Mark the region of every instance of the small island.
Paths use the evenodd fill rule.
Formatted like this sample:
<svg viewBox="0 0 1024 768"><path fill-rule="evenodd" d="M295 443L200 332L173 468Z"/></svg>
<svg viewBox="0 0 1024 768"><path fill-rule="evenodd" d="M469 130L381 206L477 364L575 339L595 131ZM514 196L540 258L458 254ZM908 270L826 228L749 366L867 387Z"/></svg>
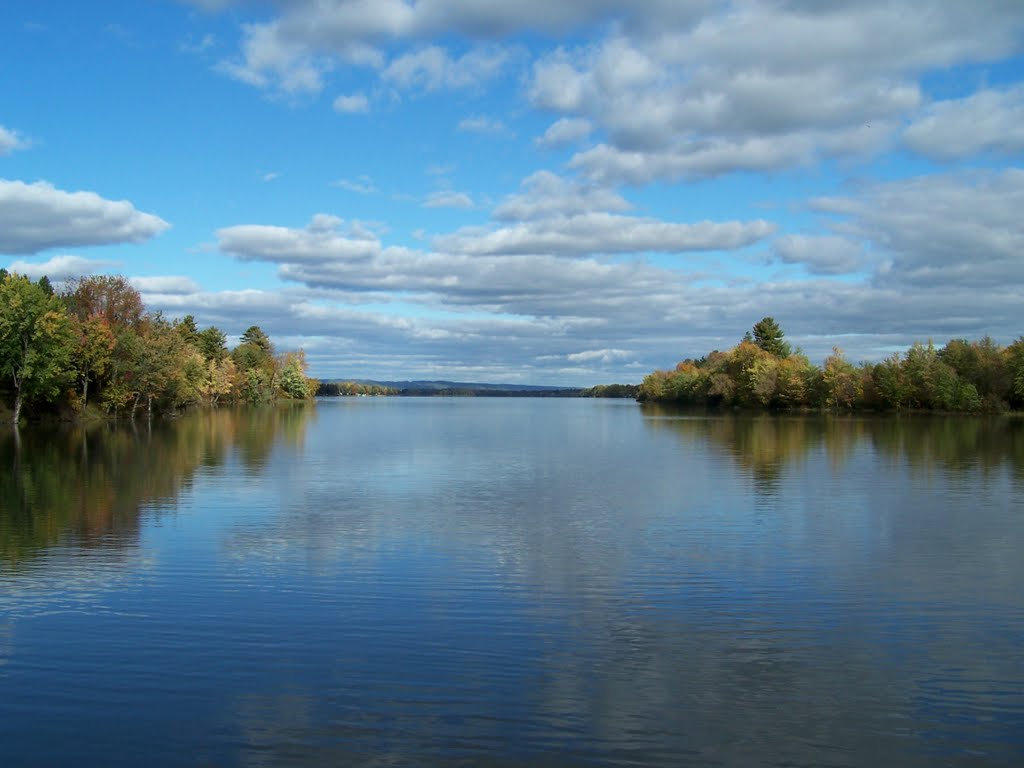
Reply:
<svg viewBox="0 0 1024 768"><path fill-rule="evenodd" d="M931 342L914 344L901 355L896 353L878 363L864 362L854 365L837 346L818 368L799 350L792 350L775 318L768 316L759 321L734 348L679 362L673 371L658 370L645 377L636 396L639 401L716 408L791 410L922 411L976 413L997 413L1024 408L1024 336L1004 348L987 336L978 342L955 338L939 349Z"/></svg>

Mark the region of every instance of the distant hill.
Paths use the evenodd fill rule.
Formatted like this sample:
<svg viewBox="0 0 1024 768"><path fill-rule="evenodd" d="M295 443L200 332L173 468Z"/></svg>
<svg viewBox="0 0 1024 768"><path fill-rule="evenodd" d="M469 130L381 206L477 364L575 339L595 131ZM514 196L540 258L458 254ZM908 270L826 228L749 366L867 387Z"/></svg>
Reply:
<svg viewBox="0 0 1024 768"><path fill-rule="evenodd" d="M578 388L535 385L458 382L439 380L416 380L412 381L378 382L386 386L400 390L415 390L432 391L455 390L491 391L524 392L579 391Z"/></svg>
<svg viewBox="0 0 1024 768"><path fill-rule="evenodd" d="M515 384L501 384L436 380L390 381L364 380L354 380L357 384L387 388L403 396L485 396L498 397L502 396L535 397L577 397L582 391L578 388ZM321 383L321 393L327 393L333 385L341 384L353 380L339 379L323 379Z"/></svg>
<svg viewBox="0 0 1024 768"><path fill-rule="evenodd" d="M640 385L632 384L615 384L599 385L584 389L579 388L536 385L466 382L458 382L442 380L380 381L376 380L322 379L318 393L322 396L365 394L399 396L462 396L509 397L558 397L625 398L636 399Z"/></svg>

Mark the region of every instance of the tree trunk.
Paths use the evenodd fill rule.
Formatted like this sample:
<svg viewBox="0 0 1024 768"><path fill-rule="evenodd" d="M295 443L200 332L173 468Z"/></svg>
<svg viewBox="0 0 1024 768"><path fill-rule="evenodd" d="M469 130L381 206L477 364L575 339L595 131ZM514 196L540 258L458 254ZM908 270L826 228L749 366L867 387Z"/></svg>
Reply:
<svg viewBox="0 0 1024 768"><path fill-rule="evenodd" d="M16 388L13 412L13 422L16 427L18 424L23 401L22 390L20 386Z"/></svg>

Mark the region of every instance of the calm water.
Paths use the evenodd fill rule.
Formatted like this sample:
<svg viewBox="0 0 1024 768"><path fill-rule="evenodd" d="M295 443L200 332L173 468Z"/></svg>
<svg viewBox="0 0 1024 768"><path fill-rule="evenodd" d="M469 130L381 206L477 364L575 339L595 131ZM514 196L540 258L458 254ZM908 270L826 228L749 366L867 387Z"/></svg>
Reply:
<svg viewBox="0 0 1024 768"><path fill-rule="evenodd" d="M316 408L197 415L164 425L56 432L0 433L0 765L8 766L785 765L829 766L1024 765L1024 420L683 417L621 401L510 399L350 399L322 400Z"/></svg>

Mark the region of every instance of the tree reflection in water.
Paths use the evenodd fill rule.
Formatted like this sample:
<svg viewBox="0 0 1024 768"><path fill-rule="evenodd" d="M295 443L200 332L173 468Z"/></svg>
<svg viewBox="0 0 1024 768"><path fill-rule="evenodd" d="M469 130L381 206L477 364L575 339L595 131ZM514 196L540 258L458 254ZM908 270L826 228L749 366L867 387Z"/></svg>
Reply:
<svg viewBox="0 0 1024 768"><path fill-rule="evenodd" d="M711 447L730 457L752 480L755 490L766 495L777 494L781 475L788 469L799 467L812 453L825 452L835 470L841 468L858 450L868 446L879 455L894 461L905 461L912 470L926 471L937 465L950 472L977 470L988 473L1008 467L1018 484L1024 484L1024 419L1016 417L986 417L922 415L884 416L732 414L700 415L667 406L643 404L644 421L652 428L672 430L687 438L706 441Z"/></svg>
<svg viewBox="0 0 1024 768"><path fill-rule="evenodd" d="M87 425L63 425L0 432L0 466L10 469L0 473L0 567L17 568L54 545L65 544L85 548L120 549L137 544L142 508L169 508L184 488L188 487L197 471L222 466L233 452L244 471L259 471L266 463L277 441L300 445L307 423L316 410L304 404L287 404L239 410L225 409L196 413L170 422L121 421Z"/></svg>

